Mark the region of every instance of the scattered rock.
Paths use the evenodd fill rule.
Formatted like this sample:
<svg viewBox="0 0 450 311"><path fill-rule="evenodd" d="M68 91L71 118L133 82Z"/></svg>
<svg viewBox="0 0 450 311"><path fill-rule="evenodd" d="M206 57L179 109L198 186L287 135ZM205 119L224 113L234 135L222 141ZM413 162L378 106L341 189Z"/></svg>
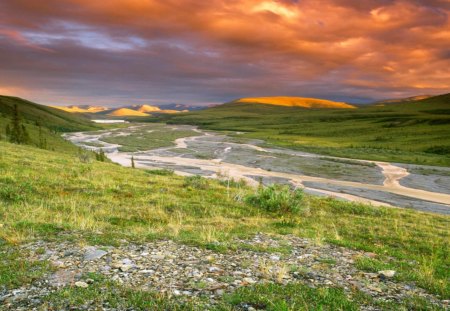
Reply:
<svg viewBox="0 0 450 311"><path fill-rule="evenodd" d="M102 258L104 256L109 253L105 251L100 249L92 249L94 250L90 250L85 253L84 258L85 261L90 261Z"/></svg>
<svg viewBox="0 0 450 311"><path fill-rule="evenodd" d="M247 283L249 284L253 284L257 282L258 281L256 281L253 279L249 277L246 277L242 279L242 281Z"/></svg>
<svg viewBox="0 0 450 311"><path fill-rule="evenodd" d="M76 273L75 271L63 270L59 270L53 274L48 278L48 282L50 286L55 287L62 287L66 286L70 284L75 280Z"/></svg>
<svg viewBox="0 0 450 311"><path fill-rule="evenodd" d="M234 241L237 245L246 244L263 248L276 248L282 245L289 246L290 252L282 255L243 248L223 253L181 244L168 240L156 241L143 244L135 244L123 241L121 245L106 251L93 247L87 249L70 242L56 242L40 241L19 246L32 255L30 260L43 260L51 257L50 261L63 263L65 268L61 269L42 280L37 280L18 291L0 290L0 300L9 301L13 310L39 310L44 300L39 298L54 292L59 287L73 285L83 288L98 285L92 279L81 280L81 276L91 272L101 274L107 279L112 280L129 288L154 291L180 296L180 300L198 296L211 297L212 304L218 301L223 294L234 291L239 287L262 283L282 283L301 282L312 288L340 286L350 296L355 288L370 296L375 300L396 302L413 297L420 297L441 307L445 303L419 287L395 280L395 270L384 270L377 273L366 273L356 268L353 259L363 256L368 256L366 252L347 249L343 247L324 244L318 245L306 239L288 235L275 238L258 233L255 237L244 240L238 239ZM27 302L27 308L13 308L18 304L16 296ZM334 265L323 265L323 258L334 258ZM264 306L248 305L238 310L246 310L250 307L264 310ZM50 251L43 253L36 250L43 248Z"/></svg>
<svg viewBox="0 0 450 311"><path fill-rule="evenodd" d="M394 277L396 273L396 271L392 270L381 270L383 271L378 271L379 277L382 278L387 278L389 279Z"/></svg>
<svg viewBox="0 0 450 311"><path fill-rule="evenodd" d="M75 281L75 286L78 287L83 288L87 288L89 285L85 282L81 281L77 281L76 283Z"/></svg>

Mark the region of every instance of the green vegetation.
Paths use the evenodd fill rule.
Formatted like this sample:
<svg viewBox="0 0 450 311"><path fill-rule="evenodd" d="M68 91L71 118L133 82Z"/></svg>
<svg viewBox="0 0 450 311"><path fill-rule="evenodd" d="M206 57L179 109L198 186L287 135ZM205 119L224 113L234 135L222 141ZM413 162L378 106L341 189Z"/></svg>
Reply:
<svg viewBox="0 0 450 311"><path fill-rule="evenodd" d="M271 285L257 286L241 289L230 295L225 298L226 305L237 306L241 306L245 305L253 307L258 310L282 311L283 310L359 310L358 304L353 301L349 301L342 290L334 288L329 288L315 289L299 284L283 286L272 284ZM231 310L228 308L221 308L218 310Z"/></svg>
<svg viewBox="0 0 450 311"><path fill-rule="evenodd" d="M392 104L361 106L357 109L305 109L256 104L228 104L200 111L177 115L158 116L167 123L192 124L207 129L232 132L230 134L239 137L264 139L271 145L286 147L327 155L363 159L445 166L450 166L450 143L448 139L450 135L450 93L418 101ZM239 136L234 132L244 132Z"/></svg>
<svg viewBox="0 0 450 311"><path fill-rule="evenodd" d="M7 124L5 129L6 135L10 142L20 144L25 144L29 142L30 138L28 133L24 125L22 124L17 105L14 105L11 124Z"/></svg>
<svg viewBox="0 0 450 311"><path fill-rule="evenodd" d="M14 98L0 97L1 126L0 157L0 290L18 288L51 273L54 268L48 261L31 261L17 246L38 239L57 241L76 240L79 244L118 245L123 239L138 243L158 239L168 239L221 252L243 249L265 252L289 253L289 246L250 245L240 242L235 238L248 238L259 232L306 237L318 244L327 243L375 253L374 258L355 258L355 268L370 272L388 269L397 270L396 280L412 282L443 299L450 299L450 287L448 283L450 226L449 217L400 209L376 207L312 196L281 186L253 189L241 181L205 179L199 176L181 177L168 170L133 170L106 161L104 154L83 151L62 139L60 131L96 129L87 120ZM317 111L277 107L277 116L271 106L227 105L202 112L171 117L170 122L189 122L211 128L245 132L244 138L267 138L271 144L331 154L430 164L449 165L445 136L448 132L448 116L443 103L432 97L424 109L422 100L405 108L400 104L368 107L350 111ZM375 306L383 310L435 309L424 300L415 299L394 305L376 301L355 289L350 298L339 288L311 288L298 283L289 285L269 284L250 286L225 295L214 309L224 311L250 307L273 310L357 310L361 304ZM205 310L208 303L207 296L189 300L125 287L100 275L89 274L83 277L94 281L88 288L66 287L42 298L46 306L56 309L89 305L100 308L105 305L112 308L142 310ZM165 132L156 124L150 129L139 129L127 136L109 137L131 151L169 146L175 138L198 135L194 132L181 129ZM6 137L6 124L13 125L14 103L17 103L20 118L29 137L29 145L8 143ZM324 256L320 261L322 265L332 267L337 261ZM331 160L351 164L354 160ZM235 109L243 110L240 121ZM200 288L206 285L199 281L195 286ZM337 130L334 134L329 132L329 127ZM405 143L396 135L404 135ZM389 132L392 138L384 140Z"/></svg>
<svg viewBox="0 0 450 311"><path fill-rule="evenodd" d="M4 117L8 117L12 116L14 109L14 105L17 105L22 117L30 123L38 122L49 129L58 132L81 131L86 131L98 128L88 119L78 115L70 113L54 108L37 104L20 98L0 95L0 112Z"/></svg>
<svg viewBox="0 0 450 311"><path fill-rule="evenodd" d="M67 288L60 290L46 299L53 308L63 309L69 306L82 306L88 304L95 307L107 305L112 308L140 310L204 310L227 311L235 310L246 306L259 309L275 311L294 310L359 310L357 303L348 299L342 290L333 288L327 289L315 289L299 284L284 286L274 284L253 286L239 289L235 293L225 296L223 300L218 306L208 307L207 299L203 298L194 299L195 303L183 301L182 299L171 298L167 295L141 291L134 291L123 287L98 275L88 275L95 279L96 285L88 288Z"/></svg>
<svg viewBox="0 0 450 311"><path fill-rule="evenodd" d="M303 206L303 191L300 189L291 190L289 186L283 185L279 185L275 184L267 187L259 187L255 195L249 195L246 199L247 202L268 212L277 213L283 215L300 212Z"/></svg>
<svg viewBox="0 0 450 311"><path fill-rule="evenodd" d="M12 248L5 246L0 243L0 288L4 287L9 288L17 288L34 280L38 279L51 269L49 264L46 262L30 262L26 260L26 255Z"/></svg>
<svg viewBox="0 0 450 311"><path fill-rule="evenodd" d="M118 150L126 152L132 152L172 146L174 141L178 138L193 136L198 135L195 131L179 129L168 130L164 124L153 124L150 126L143 125L132 128L126 131L126 135L113 135L101 138L103 141L114 144L118 144L122 146Z"/></svg>
<svg viewBox="0 0 450 311"><path fill-rule="evenodd" d="M398 271L399 277L405 280L413 280L420 286L444 298L450 296L449 285L447 281L449 264L449 219L445 216L391 208L379 208L305 195L301 201L301 212L289 216L272 213L246 202L244 198L255 194L255 190L237 182L231 188L228 183L196 177L183 177L121 167L112 163L93 161L81 162L76 155L52 152L31 147L0 142L0 238L3 242L3 251L13 249L13 245L35 239L75 239L80 242L113 245L122 239L138 242L158 238L170 238L183 243L187 243L222 251L235 249L242 246L234 242L234 237L248 237L258 232L295 235L311 238L318 243L325 242L378 253L377 260L384 261L389 257L389 266ZM371 263L359 263L370 268ZM280 195L273 189L275 197Z"/></svg>
<svg viewBox="0 0 450 311"><path fill-rule="evenodd" d="M0 140L7 140L12 142L31 145L44 149L73 153L77 152L77 147L70 143L64 140L61 136L63 132L72 131L83 131L88 130L101 129L88 119L50 107L39 105L16 97L0 96Z"/></svg>

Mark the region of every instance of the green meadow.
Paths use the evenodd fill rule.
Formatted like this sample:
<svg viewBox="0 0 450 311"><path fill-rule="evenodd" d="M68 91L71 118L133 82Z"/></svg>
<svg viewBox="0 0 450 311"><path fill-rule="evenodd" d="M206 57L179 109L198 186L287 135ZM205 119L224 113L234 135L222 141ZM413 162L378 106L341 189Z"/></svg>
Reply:
<svg viewBox="0 0 450 311"><path fill-rule="evenodd" d="M330 243L377 253L379 258L359 263L362 269L372 271L384 266L383 261L389 261L389 266L399 271L399 279L410 280L433 293L448 298L450 293L447 280L449 263L448 255L449 223L448 217L399 209L380 208L305 195L294 212L278 213L251 203L244 198L254 195L255 190L240 183L229 183L198 178L181 177L166 173L147 171L121 167L115 164L95 161L81 161L77 155L38 149L34 147L17 145L0 142L0 235L2 258L0 270L0 286L17 287L34 279L29 273L42 274L51 268L47 262L27 262L25 258L17 254L17 245L40 239L76 239L86 244L101 245L115 245L122 239L139 242L165 238L222 252L229 251L241 247L233 242L234 237L247 237L259 232L278 234L290 234L310 238L318 243Z"/></svg>
<svg viewBox="0 0 450 311"><path fill-rule="evenodd" d="M28 146L8 143L3 135L0 141L0 290L17 289L51 274L55 269L49 261L31 261L21 250L21 245L35 241L73 241L85 245L117 246L124 240L137 243L166 239L222 253L233 252L247 246L237 243L235 238L249 238L260 232L276 235L291 235L308 238L319 246L326 243L377 254L375 258L362 258L355 263L360 271L372 272L387 268L397 270L396 280L411 282L442 299L450 299L450 289L448 280L450 224L448 216L418 212L402 209L376 207L291 192L288 188L254 189L239 181L211 180L198 177L182 177L165 170L150 171L122 167L113 163L96 161L92 154L79 152L77 148L64 141L54 126L62 126L59 119L53 119L54 111L50 109L43 116L50 118L40 127L49 143L47 148L37 148L36 143L39 127L24 112L23 121L32 136ZM310 288L300 282L288 285L274 284L257 284L227 294L213 307L217 310L238 310L242 302L267 306L266 310L358 310L362 304L386 310L432 310L437 308L420 299L382 304L357 291L350 298L339 288ZM257 115L253 105L244 106L243 121L231 116L236 107L226 106L174 118L169 121L201 124L205 127L230 131L246 131L245 136L262 138L267 133L270 142L280 146L295 146L301 149L309 147L288 141L289 137L307 137L303 131L299 134L281 134L300 120L312 120L310 126L327 132L322 122L323 112L311 111L307 117L296 110L281 111L278 120L269 117L273 109L262 105ZM156 293L125 287L100 275L84 275L95 280L95 285L84 288L70 287L62 288L43 298L45 302L55 307L82 306L85 301L92 301L122 309L147 310L200 310L205 301L187 302ZM422 151L401 151L389 153L389 161L394 155L406 161L420 155L420 161L430 164L448 165L446 156L422 152L426 148L444 146L445 140L436 138L448 131L448 125L438 124L425 134L434 137L434 142L426 141L410 147ZM335 148L329 147L348 136L337 138L330 135L323 138L323 143L316 151L330 150L330 154L366 150L361 147ZM354 119L335 121L342 131L354 121L368 127L371 122L366 119L355 121L356 110L343 112ZM85 129L84 118L71 115L74 126L70 130L96 130L91 124ZM292 122L275 129L273 123L291 118ZM2 110L1 125L10 122L7 110ZM355 140L362 144L364 135L355 131ZM259 252L274 252L272 248L260 248ZM384 158L381 152L366 157ZM396 130L406 132L407 126L401 125ZM367 108L366 114L380 108ZM295 127L298 131L307 128L303 125ZM256 125L259 121L263 124L257 132ZM337 111L329 111L327 115L337 115ZM224 110L219 119L216 111ZM20 106L20 110L26 112L26 107ZM437 116L435 120L448 120ZM431 116L423 122L430 122Z"/></svg>
<svg viewBox="0 0 450 311"><path fill-rule="evenodd" d="M270 145L292 148L309 152L342 157L442 166L450 166L450 93L414 102L379 105L362 105L355 109L307 109L255 104L231 103L196 112L151 118L147 121L163 120L170 123L189 124L197 125L204 129L227 131L231 135L242 132L238 137L263 139Z"/></svg>

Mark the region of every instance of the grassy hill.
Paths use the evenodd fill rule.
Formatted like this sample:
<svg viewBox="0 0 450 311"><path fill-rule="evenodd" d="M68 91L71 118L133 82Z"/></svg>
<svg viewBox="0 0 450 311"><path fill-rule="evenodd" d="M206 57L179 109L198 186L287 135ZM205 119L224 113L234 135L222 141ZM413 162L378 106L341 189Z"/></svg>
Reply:
<svg viewBox="0 0 450 311"><path fill-rule="evenodd" d="M315 109L319 108L328 109L350 109L355 107L346 103L342 102L337 102L328 100L312 98L295 97L279 96L274 97L265 97L243 98L234 101L231 103L241 103L262 104L280 106L290 107L309 108Z"/></svg>
<svg viewBox="0 0 450 311"><path fill-rule="evenodd" d="M74 152L78 149L72 144L62 139L61 135L63 132L92 130L101 128L89 120L80 115L67 112L54 108L37 104L20 98L7 96L0 96L0 139L6 139L5 126L11 122L11 118L13 111L14 105L17 105L21 118L31 138L29 144L34 145L39 145L40 135L46 140L46 148L50 150L54 150Z"/></svg>
<svg viewBox="0 0 450 311"><path fill-rule="evenodd" d="M51 106L54 108L68 112L73 113L83 113L92 114L104 111L109 110L108 108L100 106L82 105L73 105L69 106Z"/></svg>
<svg viewBox="0 0 450 311"><path fill-rule="evenodd" d="M360 274L391 268L398 272L394 282L412 282L445 300L449 298L448 261L449 218L445 216L391 208L379 208L305 195L296 199L299 204L296 212L277 213L247 199L255 195L255 191L240 183L176 176L169 172L136 170L109 163L80 161L75 155L54 152L0 141L0 288L11 290L50 276L59 269L51 259L30 259L39 254L45 255L51 245L97 245L107 250L130 242L142 245L163 239L170 239L181 245L194 245L206 250L212 255L226 253L229 257L243 250L251 250L262 256L287 256L291 250L288 246L255 245L247 244L240 241L259 232L279 235L280 242L286 234L309 238L315 249L327 249L327 243L350 249L362 250L362 254L352 259ZM300 283L261 284L242 288L231 294L226 294L216 307L197 307L178 301L176 297L146 292L136 288L125 288L119 283L92 272L82 276L82 280L91 279L88 288L72 287L53 289L51 295L39 297L42 304L58 309L89 304L93 309L106 304L137 310L234 310L245 303L256 305L270 304L272 310L322 309L327 310L356 310L363 305L385 310L424 309L432 306L422 299L411 297L393 303L376 301L355 288L349 297L342 290L318 286L312 289L301 283L312 277L310 273L333 271L336 260L321 256L311 272L305 267L285 267L285 273L298 273ZM35 242L39 245L31 257L22 246ZM65 262L71 257L70 248L66 249ZM201 304L209 301L207 296L196 301ZM206 283L193 283L201 289ZM370 257L364 256L364 252L374 252Z"/></svg>
<svg viewBox="0 0 450 311"><path fill-rule="evenodd" d="M193 112L181 115L161 116L165 122L197 125L206 129L235 132L244 132L243 137L264 139L270 144L323 154L345 157L422 164L450 166L450 93L415 101L387 104L383 106L371 105L361 105L356 109L307 109L248 103L230 103L197 112Z"/></svg>
<svg viewBox="0 0 450 311"><path fill-rule="evenodd" d="M230 180L209 180L194 176L182 177L165 170L149 171L122 167L112 163L89 160L74 153L75 147L61 139L59 130L73 117L71 130L92 129L90 123L74 115L58 114L27 101L19 107L32 137L37 129L35 112L48 119L45 128L55 147L48 150L0 141L0 304L10 309L77 309L98 310L106 307L121 310L240 310L252 306L269 310L358 310L362 306L367 309L394 310L442 310L430 301L450 299L448 242L450 235L449 217L401 209L376 207L312 196L278 187L253 189L241 182ZM246 119L236 119L236 107L232 104L219 107L220 115L213 109L206 111L213 123L204 126L220 125L242 127L249 124L247 135L258 137L275 130L269 115L275 113L272 106L239 104ZM178 260L182 262L173 269L185 269L186 285L191 292L199 292L211 285L210 277L194 275L195 269L202 269L227 286L222 294L215 296L216 305L211 305L211 296L205 295L186 300L186 296L157 292L158 287L145 287L146 282L153 281L171 286L173 279L181 277L165 265ZM393 111L401 110L402 117L421 115L426 122L442 123L445 118L428 116L442 116L447 106L439 98L423 103L416 103L406 112L396 104L388 107ZM313 126L322 115L317 111L281 107L284 113L276 116L286 121L290 114L299 119L302 111L310 111L308 118ZM293 264L286 258L300 258L290 240L301 239L307 263ZM103 258L89 262L82 257L90 247L109 253ZM151 258L143 265L116 267L118 258L133 261L144 258ZM171 245L167 257L157 252L143 253L148 246ZM11 103L18 99L11 98L2 108L1 125L9 121ZM229 258L233 265L221 266L222 272L215 274L206 268L220 263L223 258ZM396 270L395 276L389 281L378 276L379 270ZM50 286L56 277L69 278L65 287ZM256 269L251 279L239 275L252 268ZM145 281L128 286L122 282L141 278ZM206 117L202 114L190 114L191 122ZM263 280L255 285L250 280L257 277ZM387 289L396 295L394 299L388 298ZM263 235L272 238L255 243ZM415 290L422 289L424 294L416 297ZM343 282L349 285L346 291L340 288ZM347 269L342 272L343 255ZM389 122L409 122L403 118ZM256 126L257 122L262 122L261 131ZM163 277L152 275L157 270ZM326 285L329 277L334 283ZM242 285L234 288L235 281ZM353 275L349 280L347 272Z"/></svg>

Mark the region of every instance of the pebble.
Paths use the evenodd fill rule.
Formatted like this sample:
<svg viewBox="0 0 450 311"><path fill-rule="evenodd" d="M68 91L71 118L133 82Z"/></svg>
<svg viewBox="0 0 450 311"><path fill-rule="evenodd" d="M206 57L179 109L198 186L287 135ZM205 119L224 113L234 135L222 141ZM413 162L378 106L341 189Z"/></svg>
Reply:
<svg viewBox="0 0 450 311"><path fill-rule="evenodd" d="M395 276L396 272L397 271L391 270L381 270L383 271L378 271L378 275L383 278L393 278Z"/></svg>
<svg viewBox="0 0 450 311"><path fill-rule="evenodd" d="M129 288L157 291L191 299L198 296L209 297L211 305L221 300L221 296L243 286L249 286L260 283L283 283L301 282L312 288L340 286L350 296L354 289L359 289L376 300L396 302L414 297L420 297L442 307L444 302L419 287L396 280L394 270L384 270L377 273L367 273L356 268L353 259L363 256L369 256L367 252L353 250L326 244L317 245L309 240L289 235L281 236L276 239L264 234L257 234L252 239L235 239L236 245L245 244L270 248L281 247L280 242L288 246L291 251L282 255L261 251L254 251L244 248L219 254L214 251L176 243L169 240L155 241L143 244L135 244L123 241L121 245L103 250L97 246L83 248L71 242L57 242L39 241L19 246L32 255L31 260L42 260L51 256L54 263L63 262L64 266L57 271L17 291L0 290L0 300L9 300L20 295L27 307L20 310L38 310L43 302L39 299L55 291L60 287L74 285L79 287L98 286L94 280L87 279L82 282L81 277L89 272L104 274L105 278L119 283ZM332 258L336 261L331 267L322 263L322 258ZM280 267L294 267L281 273ZM49 251L42 255L38 250L43 248ZM13 311L18 302L10 302Z"/></svg>
<svg viewBox="0 0 450 311"><path fill-rule="evenodd" d="M75 281L75 286L78 287L83 288L87 288L89 285L85 282L81 281L77 281L76 283Z"/></svg>
<svg viewBox="0 0 450 311"><path fill-rule="evenodd" d="M105 251L100 249L92 249L94 250L90 250L85 253L84 258L85 261L90 261L102 258L104 256L109 253Z"/></svg>

